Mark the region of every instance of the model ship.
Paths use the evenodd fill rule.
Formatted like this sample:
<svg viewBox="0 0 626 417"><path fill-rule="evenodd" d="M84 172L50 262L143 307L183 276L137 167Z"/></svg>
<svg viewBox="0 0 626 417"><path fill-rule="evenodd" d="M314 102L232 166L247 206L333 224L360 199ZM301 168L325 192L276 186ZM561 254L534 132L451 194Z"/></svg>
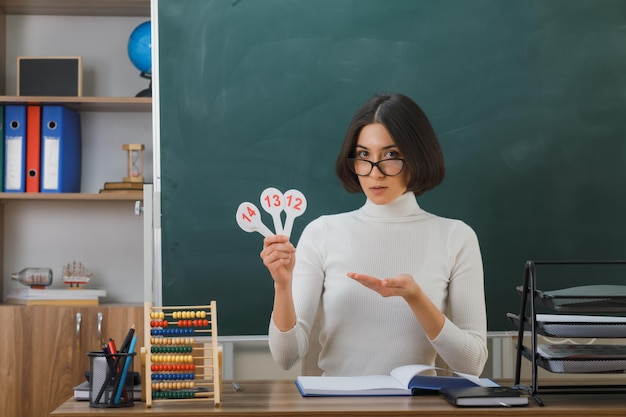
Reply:
<svg viewBox="0 0 626 417"><path fill-rule="evenodd" d="M93 275L92 271L91 273L82 263L71 262L73 263L69 263L63 267L63 282L71 288L80 288L80 286L88 283Z"/></svg>

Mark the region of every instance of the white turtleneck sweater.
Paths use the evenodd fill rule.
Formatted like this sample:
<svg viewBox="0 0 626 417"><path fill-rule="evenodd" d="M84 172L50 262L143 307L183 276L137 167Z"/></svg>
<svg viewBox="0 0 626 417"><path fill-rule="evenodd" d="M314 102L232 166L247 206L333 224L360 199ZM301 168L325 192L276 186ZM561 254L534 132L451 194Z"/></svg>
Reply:
<svg viewBox="0 0 626 417"><path fill-rule="evenodd" d="M322 348L318 362L325 375L338 376L389 374L393 368L408 364L433 364L437 354L455 371L477 375L481 373L487 358L486 337L486 313L481 255L476 235L470 227L461 221L439 217L421 210L412 192L408 192L388 205L376 205L369 200L357 211L319 217L306 226L298 243L293 278L293 292L297 323L295 327L282 333L271 319L269 327L270 349L275 360L285 369L291 368L307 351L309 344L308 338L319 307L321 311L320 341ZM447 316L443 328L435 340L429 340L409 306L401 297L383 297L348 277L347 272L367 274L383 279L405 273L412 275L428 297Z"/></svg>

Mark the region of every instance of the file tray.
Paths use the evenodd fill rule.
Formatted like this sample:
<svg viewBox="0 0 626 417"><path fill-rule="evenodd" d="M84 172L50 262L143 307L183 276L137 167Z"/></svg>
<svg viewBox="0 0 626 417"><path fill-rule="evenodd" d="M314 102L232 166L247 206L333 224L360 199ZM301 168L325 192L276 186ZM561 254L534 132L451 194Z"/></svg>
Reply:
<svg viewBox="0 0 626 417"><path fill-rule="evenodd" d="M563 338L567 337L588 338L626 338L626 317L612 316L565 315L536 314L537 325L536 329L539 335ZM506 318L514 325L519 328L520 322L519 315L508 313ZM524 331L531 331L530 318L526 318L524 324Z"/></svg>
<svg viewBox="0 0 626 417"><path fill-rule="evenodd" d="M589 285L550 291L546 291L536 290L536 301L538 305L555 311L562 312L582 313L589 312L601 313L610 312L617 312L626 313L626 286L616 285ZM522 294L524 290L523 286L518 286L517 291Z"/></svg>
<svg viewBox="0 0 626 417"><path fill-rule="evenodd" d="M608 345L596 344L582 345L560 344L540 344L537 348L538 357L537 362L541 367L555 373L623 373L626 369L626 346L622 345ZM526 350L525 355L530 353Z"/></svg>

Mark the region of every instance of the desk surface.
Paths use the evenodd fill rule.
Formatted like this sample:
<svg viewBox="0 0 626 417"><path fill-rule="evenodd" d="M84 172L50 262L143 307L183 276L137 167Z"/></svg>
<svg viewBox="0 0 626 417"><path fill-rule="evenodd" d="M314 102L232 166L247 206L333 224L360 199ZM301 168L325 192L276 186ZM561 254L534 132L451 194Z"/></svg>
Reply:
<svg viewBox="0 0 626 417"><path fill-rule="evenodd" d="M231 417L298 415L311 417L322 416L399 416L403 415L422 416L480 416L489 415L524 416L536 415L545 416L623 416L626 408L626 396L622 394L575 395L569 394L541 394L546 406L540 407L531 399L528 406L505 408L456 408L438 396L392 397L301 397L293 381L241 381L241 391L236 392L230 388L230 384L225 383L221 406L215 407L210 402L178 401L165 401L155 402L151 408L140 402L129 408L90 408L87 401L68 400L52 413L53 417L99 416L134 417L145 415L187 417L196 416L227 415Z"/></svg>

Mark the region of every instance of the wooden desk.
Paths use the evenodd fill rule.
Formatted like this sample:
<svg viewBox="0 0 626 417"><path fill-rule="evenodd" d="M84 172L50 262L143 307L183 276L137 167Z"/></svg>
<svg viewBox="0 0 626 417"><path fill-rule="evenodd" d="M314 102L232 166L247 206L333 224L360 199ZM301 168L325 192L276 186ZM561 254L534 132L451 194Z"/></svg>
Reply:
<svg viewBox="0 0 626 417"><path fill-rule="evenodd" d="M176 401L155 403L152 408L146 408L145 403L136 403L134 407L102 409L89 407L88 402L69 400L63 404L51 414L56 417L97 416L134 417L147 415L175 417L225 415L232 417L273 416L306 416L310 417L345 416L399 416L403 415L422 416L467 416L504 415L509 417L538 415L543 416L584 416L588 417L603 416L624 416L626 411L626 396L622 394L587 395L545 394L541 396L545 403L544 407L537 406L531 398L529 405L524 407L498 408L456 408L437 396L393 397L316 397L302 398L293 381L243 381L239 383L241 391L235 392L228 383L224 384L223 402L218 408L207 402L184 402Z"/></svg>

